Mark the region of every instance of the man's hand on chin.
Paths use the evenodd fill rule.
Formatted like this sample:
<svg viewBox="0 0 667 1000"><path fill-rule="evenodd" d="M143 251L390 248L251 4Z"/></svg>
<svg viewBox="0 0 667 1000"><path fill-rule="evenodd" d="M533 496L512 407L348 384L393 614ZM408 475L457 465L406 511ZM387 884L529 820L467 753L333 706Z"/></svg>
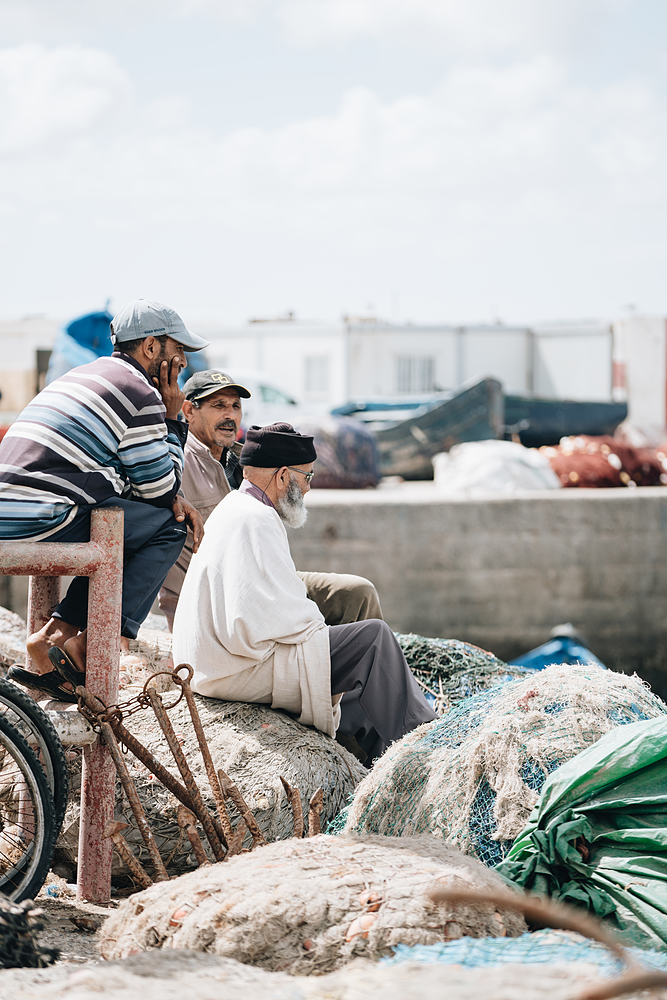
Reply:
<svg viewBox="0 0 667 1000"><path fill-rule="evenodd" d="M172 503L172 510L175 516L176 520L180 522L187 521L193 533L194 541L193 548L193 552L196 553L204 534L204 524L200 514L193 505L188 502L184 497L177 496Z"/></svg>

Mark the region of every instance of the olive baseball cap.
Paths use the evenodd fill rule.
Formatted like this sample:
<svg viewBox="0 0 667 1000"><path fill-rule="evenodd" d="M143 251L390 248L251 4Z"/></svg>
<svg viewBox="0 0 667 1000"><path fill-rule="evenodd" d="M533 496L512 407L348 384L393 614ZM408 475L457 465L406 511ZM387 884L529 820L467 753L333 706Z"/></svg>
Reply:
<svg viewBox="0 0 667 1000"><path fill-rule="evenodd" d="M222 389L234 389L240 397L250 398L251 394L248 389L233 380L231 376L220 371L214 370L208 370L196 373L188 379L183 388L184 395L188 401L193 402L210 395Z"/></svg>
<svg viewBox="0 0 667 1000"><path fill-rule="evenodd" d="M113 319L111 325L111 340L116 347L128 341L164 336L168 336L183 346L185 351L192 352L201 350L209 346L209 342L188 330L180 316L171 308L150 300L141 299L128 303Z"/></svg>

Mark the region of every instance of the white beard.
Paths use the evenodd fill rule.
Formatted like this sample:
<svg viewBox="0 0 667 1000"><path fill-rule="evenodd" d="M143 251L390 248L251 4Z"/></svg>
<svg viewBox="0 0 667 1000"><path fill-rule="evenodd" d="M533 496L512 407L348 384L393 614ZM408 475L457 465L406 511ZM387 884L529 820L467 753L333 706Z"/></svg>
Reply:
<svg viewBox="0 0 667 1000"><path fill-rule="evenodd" d="M289 526L293 528L300 528L305 524L308 514L304 501L304 496L298 483L295 477L290 476L290 482L286 493L283 497L276 501L276 510L283 521Z"/></svg>

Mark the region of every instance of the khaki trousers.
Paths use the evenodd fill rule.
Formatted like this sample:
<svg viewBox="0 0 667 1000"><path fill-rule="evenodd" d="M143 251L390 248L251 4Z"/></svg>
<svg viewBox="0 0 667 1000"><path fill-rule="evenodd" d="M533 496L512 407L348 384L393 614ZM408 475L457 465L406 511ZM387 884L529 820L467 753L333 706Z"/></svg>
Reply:
<svg viewBox="0 0 667 1000"><path fill-rule="evenodd" d="M379 598L375 587L370 581L362 577L350 574L310 572L299 572L298 574L306 585L308 598L315 602L323 615L327 625L339 625L371 619L383 619Z"/></svg>

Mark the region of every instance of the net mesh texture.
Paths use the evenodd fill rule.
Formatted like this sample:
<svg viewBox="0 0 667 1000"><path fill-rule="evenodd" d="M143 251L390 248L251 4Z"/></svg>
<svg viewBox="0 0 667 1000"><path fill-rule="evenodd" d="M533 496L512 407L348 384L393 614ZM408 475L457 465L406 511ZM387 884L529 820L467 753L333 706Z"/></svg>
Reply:
<svg viewBox="0 0 667 1000"><path fill-rule="evenodd" d="M474 938L466 936L454 941L427 945L409 946L401 944L394 947L394 957L381 959L383 965L396 965L406 962L437 963L473 968L498 968L505 964L538 965L552 966L558 964L582 963L595 965L601 974L608 976L621 974L623 964L608 948L577 933L544 929L512 938ZM630 947L627 952L637 964L648 968L667 970L667 953Z"/></svg>
<svg viewBox="0 0 667 1000"><path fill-rule="evenodd" d="M462 701L435 722L420 727L390 747L357 788L350 804L330 825L327 832L379 833L392 836L412 836L429 832L493 867L500 863L524 826L548 774L615 727L667 713L667 707L637 675L631 677L591 665L555 665L525 677L497 685Z"/></svg>
<svg viewBox="0 0 667 1000"><path fill-rule="evenodd" d="M396 633L397 640L402 649L410 668L427 699L439 716L461 701L507 680L515 679L533 673L528 668L504 663L493 654L469 643L453 639L430 638L411 633L405 634Z"/></svg>

